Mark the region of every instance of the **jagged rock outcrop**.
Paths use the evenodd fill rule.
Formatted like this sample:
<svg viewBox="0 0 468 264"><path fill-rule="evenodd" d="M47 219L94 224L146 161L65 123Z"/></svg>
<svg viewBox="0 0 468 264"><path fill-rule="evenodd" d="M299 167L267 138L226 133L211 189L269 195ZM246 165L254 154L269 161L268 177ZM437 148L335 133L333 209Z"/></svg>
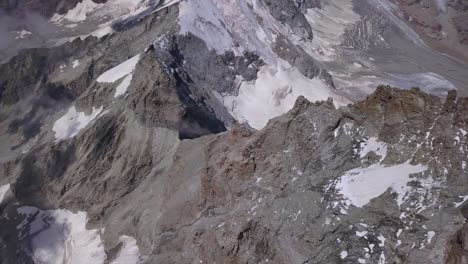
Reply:
<svg viewBox="0 0 468 264"><path fill-rule="evenodd" d="M253 133L239 125L229 132L195 139L179 141L175 132L165 129L143 127L127 115L105 114L96 124L73 140L46 147L25 157L13 190L20 203L37 203L45 198L48 203L88 211L91 222L105 224L106 245L110 247L116 243L116 234L124 233L133 235L148 263L183 263L197 261L208 263L243 263L248 261L276 263L343 263L360 261L405 263L462 263L466 243L463 226L465 221L459 203L466 194L467 108L467 98L457 98L453 93L445 101L417 90L404 91L388 87L379 87L376 92L360 103L336 110L331 101L314 103L299 97L294 108L285 115L270 121L265 129ZM367 195L365 189L381 189L380 193L371 193L366 203L360 204L346 193L346 188L364 188L361 199ZM401 178L400 166L424 166L406 180ZM371 178L359 179L367 169L374 171L367 177L379 177L380 181L396 180L384 188ZM349 182L344 185L346 175L353 175L359 183L358 187ZM12 211L16 206L10 202L5 211Z"/></svg>
<svg viewBox="0 0 468 264"><path fill-rule="evenodd" d="M62 17L55 25L88 34L59 44L24 50L0 66L0 227L0 263L70 262L78 257L90 263L367 263L439 263L462 264L467 262L468 150L468 98L459 96L451 83L435 74L421 75L412 68L406 73L406 54L427 54L413 47L401 56L395 42L404 47L403 34L393 34L398 22L365 0L353 5L352 1L142 1L140 6L99 25L94 20L106 6L90 7L89 16L76 25ZM374 90L376 83L426 84L424 88L401 89L383 85ZM374 64L392 57L388 73ZM360 89L346 89L343 83L356 81ZM97 28L108 33L85 31ZM455 68L449 67L450 72L463 73ZM458 93L466 92L463 85Z"/></svg>

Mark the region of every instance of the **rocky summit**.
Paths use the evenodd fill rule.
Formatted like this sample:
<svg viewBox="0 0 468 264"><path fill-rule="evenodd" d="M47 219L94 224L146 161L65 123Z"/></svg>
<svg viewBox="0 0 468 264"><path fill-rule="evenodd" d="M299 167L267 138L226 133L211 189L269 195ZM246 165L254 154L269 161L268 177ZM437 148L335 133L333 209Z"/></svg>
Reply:
<svg viewBox="0 0 468 264"><path fill-rule="evenodd" d="M468 10L464 1L314 0L55 0L0 1L0 264L40 264L253 263L468 264L468 75L466 29Z"/></svg>

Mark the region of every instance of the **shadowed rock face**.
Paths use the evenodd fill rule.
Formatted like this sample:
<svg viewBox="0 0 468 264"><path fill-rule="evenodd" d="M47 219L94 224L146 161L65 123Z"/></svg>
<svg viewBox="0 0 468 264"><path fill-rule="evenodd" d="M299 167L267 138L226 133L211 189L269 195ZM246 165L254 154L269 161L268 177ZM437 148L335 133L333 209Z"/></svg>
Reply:
<svg viewBox="0 0 468 264"><path fill-rule="evenodd" d="M115 33L99 38L91 36L51 48L26 49L0 67L0 187L11 184L0 204L0 263L35 263L34 240L40 233L28 232L36 227L32 221L40 214L24 215L18 210L28 205L45 210L66 209L87 214L87 229L99 231L107 264L118 258L125 246L121 239L123 235L135 238L140 255L138 263L435 263L462 264L468 262L467 209L468 99L452 91L442 98L415 88L406 90L382 85L363 99L337 109L332 99L312 103L301 95L289 111L270 120L263 129L255 130L238 120L225 103L226 98L249 92L241 89L242 83L263 83L259 76L276 75L279 68L265 70L268 61L254 51L236 49L221 51L210 48L204 39L189 32L180 35L179 6L172 5L137 19L126 19ZM320 1L263 1L267 17L290 29L289 34L276 34L270 52L290 64L281 74L296 69L306 81L319 79L335 92L334 74L325 68L338 63L318 61L309 48L316 36L308 18L336 7ZM384 43L371 41L384 32L388 18L371 16L343 30L344 44L366 50L385 47ZM117 71L120 77L112 81L102 80L102 73ZM135 67L122 70L122 65L138 55ZM63 244L59 239L50 247L54 250ZM56 224L57 218L48 217L49 224ZM275 80L266 83L274 87Z"/></svg>

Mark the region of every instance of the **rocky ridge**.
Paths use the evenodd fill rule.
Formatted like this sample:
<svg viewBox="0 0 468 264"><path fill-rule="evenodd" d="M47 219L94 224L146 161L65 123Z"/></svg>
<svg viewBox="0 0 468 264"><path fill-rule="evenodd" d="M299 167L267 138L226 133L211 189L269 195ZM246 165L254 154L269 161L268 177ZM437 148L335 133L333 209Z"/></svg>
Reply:
<svg viewBox="0 0 468 264"><path fill-rule="evenodd" d="M466 231L466 204L461 203L467 192L466 169L468 101L452 93L445 101L416 90L404 91L388 87L380 87L364 101L343 109L336 109L331 101L311 103L301 96L290 112L269 122L265 129L255 133L238 125L229 132L188 140L179 140L174 130L141 127L131 114L107 113L88 129L73 139L43 147L6 166L17 179L11 188L12 192L3 208L3 224L22 220L14 217L19 204L33 204L40 207L64 207L88 211L90 226L105 225L104 242L110 250L117 242L117 233L135 236L145 263L175 263L198 262L217 263L242 263L248 261L282 263L353 263L359 260L371 263L462 263L467 241L463 238ZM374 177L381 173L398 181L397 174L383 172L402 165L424 167L402 182L394 182L375 194L370 194L368 202L361 205L342 190L354 186L343 178L349 171L372 168ZM370 179L360 183L366 188L380 188Z"/></svg>
<svg viewBox="0 0 468 264"><path fill-rule="evenodd" d="M366 99L338 108L334 100L312 102L301 96L295 102L292 110L269 121L266 127L257 131L238 118L226 104L226 98L242 94L242 83L259 83L269 67L269 58L240 46L221 52L210 47L205 39L190 32L180 35L180 6L172 5L124 25L114 34L75 40L58 47L25 50L0 67L0 163L0 226L0 258L3 263L52 262L42 252L59 255L65 245L80 256L88 256L89 252L77 246L80 237L89 238L96 257L88 262L117 263L126 257L125 263L362 263L466 263L467 203L468 99L451 92L443 98L416 89L404 90L382 85ZM307 45L295 45L290 35L277 35L270 51L276 61L289 63L288 73L296 69L301 80L324 82L333 93L338 92L324 64L310 55ZM319 36L304 23L309 9L331 8L316 1L287 3L265 2L266 18L274 18L282 30L289 27L308 44ZM346 43L369 48L367 36L378 36L381 32L371 30L355 43L353 37L367 21L347 31ZM288 86L275 91L273 99L280 106L296 87ZM305 92L320 89L308 83Z"/></svg>

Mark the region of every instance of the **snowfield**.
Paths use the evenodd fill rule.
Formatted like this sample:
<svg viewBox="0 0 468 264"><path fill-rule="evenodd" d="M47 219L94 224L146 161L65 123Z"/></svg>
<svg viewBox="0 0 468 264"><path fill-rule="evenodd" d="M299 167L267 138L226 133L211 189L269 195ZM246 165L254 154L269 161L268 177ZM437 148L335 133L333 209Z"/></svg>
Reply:
<svg viewBox="0 0 468 264"><path fill-rule="evenodd" d="M90 230L86 229L87 218L85 212L80 212L74 213L67 210L51 210L43 211L33 207L20 207L17 212L27 218L18 226L20 240L31 238L32 259L37 263L60 264L75 264L104 263L106 256L103 243L100 236L100 229L94 229Z"/></svg>
<svg viewBox="0 0 468 264"><path fill-rule="evenodd" d="M121 95L125 94L131 82L133 76L132 72L133 73L140 58L140 54L137 55L127 60L102 74L97 78L97 82L106 83L112 83L124 77L126 77L121 82L116 89L114 96L117 97Z"/></svg>
<svg viewBox="0 0 468 264"><path fill-rule="evenodd" d="M242 122L246 122L252 127L256 129L260 129L264 127L270 119L281 115L292 109L298 96L302 95L312 102L326 100L330 97L334 99L335 106L339 106L346 105L349 101L333 93L329 87L323 81L318 78L310 79L302 75L299 71L284 60L278 59L278 66L263 66L257 75L257 80L250 82L241 81L239 92L237 96L226 96L224 99L224 104L237 120Z"/></svg>
<svg viewBox="0 0 468 264"><path fill-rule="evenodd" d="M75 106L69 108L66 114L57 120L54 124L52 129L55 133L55 142L63 140L74 137L76 135L84 128L95 119L103 113L103 107L97 108L93 108L91 114L87 115L83 112L77 112Z"/></svg>
<svg viewBox="0 0 468 264"><path fill-rule="evenodd" d="M391 188L395 192L398 194L397 202L400 207L405 200L405 195L411 191L411 187L406 184L412 180L411 175L416 173L420 173L425 171L428 167L421 165L412 165L408 163L404 163L402 164L385 167L387 166L380 164L375 164L365 168L356 168L345 173L338 181L335 188L353 205L357 207L361 207L369 203L374 198L378 197Z"/></svg>
<svg viewBox="0 0 468 264"><path fill-rule="evenodd" d="M97 82L101 82L110 83L114 82L127 75L131 73L135 68L140 58L139 54L125 61L111 69L107 71L102 74L97 78Z"/></svg>
<svg viewBox="0 0 468 264"><path fill-rule="evenodd" d="M87 217L86 212L80 212L74 213L68 210L61 209L44 211L34 207L25 206L17 209L19 214L26 217L21 224L17 226L19 233L19 241L23 240L30 239L31 255L35 263L60 264L86 264L90 263L105 264L107 257L101 237L102 229L86 229ZM111 264L135 264L140 260L140 255L138 247L134 238L127 236L121 236L119 240L123 244L120 250Z"/></svg>

